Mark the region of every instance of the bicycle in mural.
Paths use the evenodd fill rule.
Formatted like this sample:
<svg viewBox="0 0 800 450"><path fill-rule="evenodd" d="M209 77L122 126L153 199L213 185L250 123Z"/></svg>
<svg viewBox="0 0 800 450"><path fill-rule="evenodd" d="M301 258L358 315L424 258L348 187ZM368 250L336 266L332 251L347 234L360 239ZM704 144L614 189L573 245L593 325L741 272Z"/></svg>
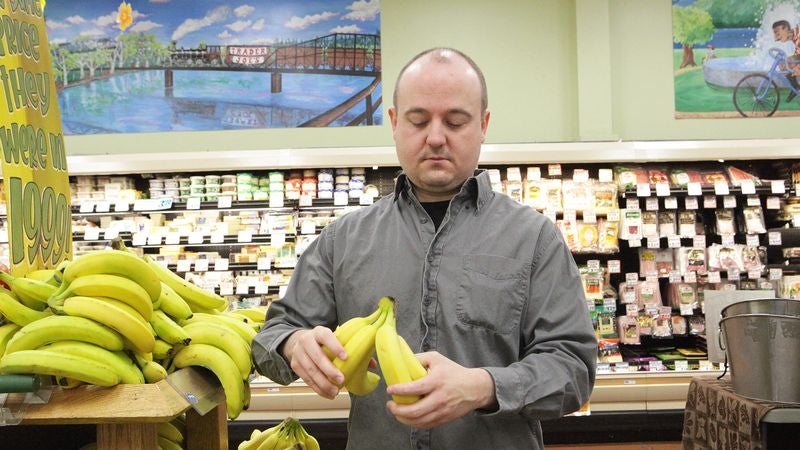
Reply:
<svg viewBox="0 0 800 450"><path fill-rule="evenodd" d="M790 92L787 96L787 100L791 100L795 96L800 96L800 90L786 77L792 73L787 62L787 56L785 52L777 48L771 48L768 52L773 61L768 72L751 74L744 77L738 82L733 91L733 102L737 111L744 117L768 117L773 115L777 110L780 104L781 96L780 87L788 88Z"/></svg>

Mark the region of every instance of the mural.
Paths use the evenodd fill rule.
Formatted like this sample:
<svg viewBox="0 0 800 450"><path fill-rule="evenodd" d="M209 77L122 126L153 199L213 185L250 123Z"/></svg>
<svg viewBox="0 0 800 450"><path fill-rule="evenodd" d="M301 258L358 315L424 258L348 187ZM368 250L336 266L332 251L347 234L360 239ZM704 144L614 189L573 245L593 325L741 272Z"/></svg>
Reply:
<svg viewBox="0 0 800 450"><path fill-rule="evenodd" d="M800 116L800 87L796 79L800 72L800 0L673 0L673 51L676 118L723 118Z"/></svg>
<svg viewBox="0 0 800 450"><path fill-rule="evenodd" d="M48 1L45 16L65 134L84 134L371 125L382 124L380 0L191 0L133 0L128 3L115 0Z"/></svg>

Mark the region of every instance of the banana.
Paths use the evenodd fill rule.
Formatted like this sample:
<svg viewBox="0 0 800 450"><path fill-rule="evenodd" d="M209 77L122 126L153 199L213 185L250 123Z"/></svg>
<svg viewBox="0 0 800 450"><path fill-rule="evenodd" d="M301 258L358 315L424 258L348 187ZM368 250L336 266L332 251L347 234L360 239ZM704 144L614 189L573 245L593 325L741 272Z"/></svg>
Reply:
<svg viewBox="0 0 800 450"><path fill-rule="evenodd" d="M14 323L8 323L0 326L0 357L4 354L8 342L21 327Z"/></svg>
<svg viewBox="0 0 800 450"><path fill-rule="evenodd" d="M155 345L152 353L154 359L163 360L169 358L173 353L173 345L168 343L161 339L155 339Z"/></svg>
<svg viewBox="0 0 800 450"><path fill-rule="evenodd" d="M144 353L153 351L155 340L151 333L141 320L137 318L137 312L132 313L107 301L85 296L75 296L65 299L63 306L63 312L70 316L81 317L93 320L114 330L128 340L133 350Z"/></svg>
<svg viewBox="0 0 800 450"><path fill-rule="evenodd" d="M151 384L162 380L167 377L166 369L158 363L135 351L133 354L136 363L140 368L146 382Z"/></svg>
<svg viewBox="0 0 800 450"><path fill-rule="evenodd" d="M406 341L400 334L397 335L401 352L406 366L407 367L412 380L415 381L427 375L427 371L425 368L417 358L415 354Z"/></svg>
<svg viewBox="0 0 800 450"><path fill-rule="evenodd" d="M208 344L190 344L178 352L173 360L174 365L178 368L183 368L189 366L199 366L204 367L212 371L220 381L226 396L226 402L228 417L234 419L239 416L243 408L245 391L244 384L238 368L231 358L222 350Z"/></svg>
<svg viewBox="0 0 800 450"><path fill-rule="evenodd" d="M316 438L306 432L304 428L301 427L302 434L304 435L304 443L306 450L320 450L320 446Z"/></svg>
<svg viewBox="0 0 800 450"><path fill-rule="evenodd" d="M98 446L96 442L90 442L92 443L88 443L78 449L79 450L97 450L98 448Z"/></svg>
<svg viewBox="0 0 800 450"><path fill-rule="evenodd" d="M162 282L159 308L174 319L176 320L187 319L191 317L193 313L188 303L170 287L165 283Z"/></svg>
<svg viewBox="0 0 800 450"><path fill-rule="evenodd" d="M72 283L78 278L90 275L103 274L121 276L133 281L142 287L148 294L151 303L156 301L160 297L161 285L158 277L144 260L129 252L109 249L85 254L77 258L64 269L63 276L63 281L68 284Z"/></svg>
<svg viewBox="0 0 800 450"><path fill-rule="evenodd" d="M154 332L151 331L152 327L150 326L148 321L134 308L128 304L118 300L108 297L92 297L97 299L111 304L118 308L122 309L128 313L134 318L145 326L151 334L151 335L155 336Z"/></svg>
<svg viewBox="0 0 800 450"><path fill-rule="evenodd" d="M388 386L396 384L410 382L412 378L403 356L396 330L396 323L393 308L389 308L386 320L377 332L375 339L375 346L381 370ZM420 399L418 396L406 396L392 395L394 401L398 403L407 404L413 403Z"/></svg>
<svg viewBox="0 0 800 450"><path fill-rule="evenodd" d="M161 450L183 450L182 446L175 442L159 435L157 439L158 440L158 444Z"/></svg>
<svg viewBox="0 0 800 450"><path fill-rule="evenodd" d="M181 321L179 323L184 326L189 323L200 322L214 322L226 326L234 331L238 334L250 345L257 333L243 321L238 320L221 314L195 313L192 318Z"/></svg>
<svg viewBox="0 0 800 450"><path fill-rule="evenodd" d="M242 308L231 311L232 313L241 315L246 317L254 322L263 322L266 320L266 316L267 308L257 307L250 308Z"/></svg>
<svg viewBox="0 0 800 450"><path fill-rule="evenodd" d="M160 265L147 255L143 258L151 268L157 275L159 279L173 289L179 295L191 306L197 306L204 309L215 310L219 310L227 306L227 300L213 292L207 291L196 285L182 278L165 267Z"/></svg>
<svg viewBox="0 0 800 450"><path fill-rule="evenodd" d="M184 443L184 436L180 430L176 426L170 422L163 422L158 424L158 435L175 443L180 444Z"/></svg>
<svg viewBox="0 0 800 450"><path fill-rule="evenodd" d="M161 310L155 310L150 320L150 323L159 338L171 344L188 344L191 340L191 339L184 329L174 321Z"/></svg>
<svg viewBox="0 0 800 450"><path fill-rule="evenodd" d="M343 346L362 328L372 323L377 320L382 312L381 308L379 306L373 313L365 317L355 317L338 326L334 332L334 335ZM330 360L333 360L336 356L325 346L323 350Z"/></svg>
<svg viewBox="0 0 800 450"><path fill-rule="evenodd" d="M39 311L26 306L16 299L4 292L0 291L0 314L10 321L20 326L24 326L52 315L50 310Z"/></svg>
<svg viewBox="0 0 800 450"><path fill-rule="evenodd" d="M109 350L116 351L122 350L124 345L122 336L115 331L90 319L64 315L52 315L31 323L19 329L6 346L6 355L19 351L35 349L48 343L65 340L74 340L92 343Z"/></svg>
<svg viewBox="0 0 800 450"><path fill-rule="evenodd" d="M48 300L48 304L58 312L63 305L64 299L72 296L109 297L127 303L139 312L146 320L150 319L153 309L152 301L147 291L137 283L127 278L121 276L105 274L93 274L80 277L68 284L64 282L64 288Z"/></svg>
<svg viewBox="0 0 800 450"><path fill-rule="evenodd" d="M56 269L40 269L29 272L25 274L25 278L33 279L34 280L46 282L51 279L56 272Z"/></svg>
<svg viewBox="0 0 800 450"><path fill-rule="evenodd" d="M229 355L239 369L242 378L247 379L252 368L250 345L240 336L232 330L224 325L213 322L195 322L185 325L184 329L191 339L191 344L206 344L214 346L222 350Z"/></svg>
<svg viewBox="0 0 800 450"><path fill-rule="evenodd" d="M117 375L121 384L143 384L145 381L142 372L124 352L113 352L93 344L77 341L58 341L39 348L39 349L49 351L69 354L90 359L109 366Z"/></svg>
<svg viewBox="0 0 800 450"><path fill-rule="evenodd" d="M86 383L79 380L71 378L65 377L57 377L56 382L58 386L64 389L73 389Z"/></svg>
<svg viewBox="0 0 800 450"><path fill-rule="evenodd" d="M384 306L380 306L382 313L376 321L369 325L362 327L348 342L344 347L347 354L347 360L342 360L336 356L333 361L334 365L343 373L345 382L353 377L356 372L363 364L365 359L368 361L374 351L376 334L379 329L383 324L390 309Z"/></svg>
<svg viewBox="0 0 800 450"><path fill-rule="evenodd" d="M0 271L0 280L9 285L10 289L16 296L20 302L32 309L40 311L44 310L47 306L47 299L57 291L56 287L45 282L23 277L14 277L7 273Z"/></svg>
<svg viewBox="0 0 800 450"><path fill-rule="evenodd" d="M43 350L22 350L11 353L6 353L0 360L0 373L39 374L70 378L91 384L102 386L113 386L119 383L119 377L111 367L91 359L66 353Z"/></svg>

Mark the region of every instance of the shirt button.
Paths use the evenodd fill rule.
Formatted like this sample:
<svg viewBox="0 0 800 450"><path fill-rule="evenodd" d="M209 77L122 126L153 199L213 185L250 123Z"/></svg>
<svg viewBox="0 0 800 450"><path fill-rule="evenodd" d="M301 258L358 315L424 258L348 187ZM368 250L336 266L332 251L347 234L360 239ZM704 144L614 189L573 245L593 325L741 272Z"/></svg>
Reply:
<svg viewBox="0 0 800 450"><path fill-rule="evenodd" d="M430 351L430 346L426 341L422 346L422 350L425 352Z"/></svg>
<svg viewBox="0 0 800 450"><path fill-rule="evenodd" d="M426 297L423 302L424 307L425 306L429 306L431 302L430 298L428 298Z"/></svg>
<svg viewBox="0 0 800 450"><path fill-rule="evenodd" d="M420 221L420 223L425 224L429 221L428 220L427 218L422 218Z"/></svg>

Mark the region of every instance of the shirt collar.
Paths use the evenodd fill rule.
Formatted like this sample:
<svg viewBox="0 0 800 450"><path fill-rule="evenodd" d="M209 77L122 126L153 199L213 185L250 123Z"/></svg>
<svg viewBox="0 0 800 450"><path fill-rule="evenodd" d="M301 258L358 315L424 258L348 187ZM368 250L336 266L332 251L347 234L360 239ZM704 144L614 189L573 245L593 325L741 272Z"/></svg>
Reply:
<svg viewBox="0 0 800 450"><path fill-rule="evenodd" d="M466 180L457 196L461 195L466 196L473 201L478 213L486 203L491 199L494 194L491 185L488 172L482 169L477 169L473 175ZM410 181L405 173L401 173L398 177L395 184L394 197L395 201L402 196L410 197L412 186Z"/></svg>

